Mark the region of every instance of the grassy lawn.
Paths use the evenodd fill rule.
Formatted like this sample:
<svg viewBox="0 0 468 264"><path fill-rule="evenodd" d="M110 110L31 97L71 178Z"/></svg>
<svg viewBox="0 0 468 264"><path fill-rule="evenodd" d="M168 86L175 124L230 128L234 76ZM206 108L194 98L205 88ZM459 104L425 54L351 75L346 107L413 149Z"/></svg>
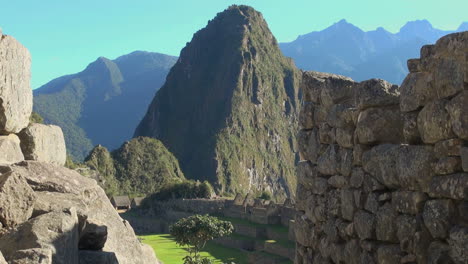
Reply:
<svg viewBox="0 0 468 264"><path fill-rule="evenodd" d="M143 243L150 245L154 249L159 260L164 264L181 264L183 263L182 259L187 253L186 249L178 246L170 235L166 234L157 234L155 235L148 235L138 236L142 239ZM239 250L227 248L213 243L208 243L201 255L204 256L209 256L215 259L215 263L218 264L234 262L237 264L247 264L247 253Z"/></svg>

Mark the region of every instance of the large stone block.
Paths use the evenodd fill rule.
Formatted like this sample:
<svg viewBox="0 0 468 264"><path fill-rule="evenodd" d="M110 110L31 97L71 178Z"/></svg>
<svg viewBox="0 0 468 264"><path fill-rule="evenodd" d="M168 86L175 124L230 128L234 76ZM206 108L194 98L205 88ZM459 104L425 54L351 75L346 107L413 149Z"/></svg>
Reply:
<svg viewBox="0 0 468 264"><path fill-rule="evenodd" d="M424 203L428 198L426 194L421 192L399 191L397 191L392 193L392 203L394 207L398 212L406 214L410 214L415 215L421 212L424 206Z"/></svg>
<svg viewBox="0 0 468 264"><path fill-rule="evenodd" d="M452 96L456 94L464 89L464 81L465 67L466 61L461 61L454 58L445 57L445 58L432 59L431 67L431 71L433 75L433 81L435 88L437 92L438 98L446 98Z"/></svg>
<svg viewBox="0 0 468 264"><path fill-rule="evenodd" d="M327 123L331 126L335 128L342 128L352 126L354 126L357 119L359 112L356 108L352 108L346 105L340 104L334 104L329 110L327 116Z"/></svg>
<svg viewBox="0 0 468 264"><path fill-rule="evenodd" d="M390 188L395 188L400 186L399 182L397 164L397 159L400 154L400 145L385 144L383 145L379 145L364 153L363 156L363 169L377 179L381 183Z"/></svg>
<svg viewBox="0 0 468 264"><path fill-rule="evenodd" d="M459 200L466 198L468 186L468 173L459 173L443 176L433 178L430 186L429 193L430 197L449 198Z"/></svg>
<svg viewBox="0 0 468 264"><path fill-rule="evenodd" d="M17 173L10 171L0 175L0 223L7 227L13 227L26 221L31 217L35 200L35 195L33 191L26 181L25 178Z"/></svg>
<svg viewBox="0 0 468 264"><path fill-rule="evenodd" d="M382 264L400 264L400 261L403 256L403 254L400 249L398 245L383 245L378 248L377 253L377 263Z"/></svg>
<svg viewBox="0 0 468 264"><path fill-rule="evenodd" d="M398 105L400 92L399 91L399 87L388 82L384 80L378 79L372 79L360 82L356 91L355 96L356 106L361 110L371 107L377 107L394 105Z"/></svg>
<svg viewBox="0 0 468 264"><path fill-rule="evenodd" d="M62 264L78 264L78 218L75 210L72 209L65 212L53 212L39 216L29 221L24 223L15 230L11 230L0 237L0 246L7 259L19 250L34 248L50 249L53 253L53 263Z"/></svg>
<svg viewBox="0 0 468 264"><path fill-rule="evenodd" d="M79 253L79 263L82 264L117 264L119 263L116 257L114 252L95 251L87 250L80 250Z"/></svg>
<svg viewBox="0 0 468 264"><path fill-rule="evenodd" d="M433 150L433 147L421 145L420 146L414 145L407 145L399 148L396 167L397 166L398 175L401 186L408 190L424 191L428 192L431 181L434 175L433 164L436 160Z"/></svg>
<svg viewBox="0 0 468 264"><path fill-rule="evenodd" d="M346 189L342 189L341 192L341 214L344 220L352 221L354 217L354 213L357 209L354 201L354 195L352 190Z"/></svg>
<svg viewBox="0 0 468 264"><path fill-rule="evenodd" d="M468 228L459 226L454 226L450 231L448 242L449 242L450 250L449 254L453 260L457 263L466 263L468 260Z"/></svg>
<svg viewBox="0 0 468 264"><path fill-rule="evenodd" d="M464 147L460 149L461 159L463 171L468 172L468 147Z"/></svg>
<svg viewBox="0 0 468 264"><path fill-rule="evenodd" d="M434 149L435 155L439 158L445 157L448 156L460 156L461 154L460 152L462 147L464 143L462 139L454 138L456 139L451 139L438 142L434 145Z"/></svg>
<svg viewBox="0 0 468 264"><path fill-rule="evenodd" d="M446 108L448 101L444 99L445 100L440 100L432 101L426 105L420 112L418 116L417 123L420 134L423 142L428 144L432 144L444 140L449 139L454 137L455 135L452 130L451 125L448 121L450 118L449 114Z"/></svg>
<svg viewBox="0 0 468 264"><path fill-rule="evenodd" d="M0 164L11 164L19 162L25 159L24 158L22 151L21 152L20 142L19 138L15 135L11 134L7 136L0 136Z"/></svg>
<svg viewBox="0 0 468 264"><path fill-rule="evenodd" d="M348 127L344 128L336 128L336 140L337 144L344 148L352 148L354 144L354 135L355 131L353 127Z"/></svg>
<svg viewBox="0 0 468 264"><path fill-rule="evenodd" d="M329 145L325 151L318 159L318 168L319 172L325 175L334 175L338 173L338 170L340 163L339 149L338 145Z"/></svg>
<svg viewBox="0 0 468 264"><path fill-rule="evenodd" d="M444 157L440 159L439 159L435 165L434 166L434 172L439 175L443 175L452 174L458 172L462 170L462 166L460 157Z"/></svg>
<svg viewBox="0 0 468 264"><path fill-rule="evenodd" d="M371 239L375 238L375 224L376 220L374 215L373 215L362 210L357 212L354 216L354 227L358 236L361 240Z"/></svg>
<svg viewBox="0 0 468 264"><path fill-rule="evenodd" d="M400 96L400 108L402 112L409 112L414 111L418 109L426 104L431 100L436 97L436 92L431 82L432 80L432 74L428 72L409 73L404 80L400 88L401 95Z"/></svg>
<svg viewBox="0 0 468 264"><path fill-rule="evenodd" d="M300 128L305 129L312 129L314 126L314 104L310 102L305 102L302 107L299 116L299 124Z"/></svg>
<svg viewBox="0 0 468 264"><path fill-rule="evenodd" d="M436 241L432 242L427 250L427 262L424 262L429 264L446 263L453 263L453 261L450 257L449 255L450 247L445 243L439 241Z"/></svg>
<svg viewBox="0 0 468 264"><path fill-rule="evenodd" d="M468 91L465 90L450 101L447 105L447 109L450 116L450 122L454 132L458 137L463 139L468 140Z"/></svg>
<svg viewBox="0 0 468 264"><path fill-rule="evenodd" d="M387 143L401 143L403 140L403 120L398 107L383 107L381 108L369 108L361 112L359 115L356 128L356 134L359 143L364 144Z"/></svg>
<svg viewBox="0 0 468 264"><path fill-rule="evenodd" d="M108 234L106 243L102 251L114 252L120 264L134 264L155 263L156 259L149 260L144 258L151 257L145 255L142 248L141 243L137 240L133 229L128 222L121 219L107 197L103 189L98 186L96 181L82 176L75 171L51 164L31 161L26 161L7 167L0 167L0 172L8 168L22 175L28 182L35 192L48 192L60 195L47 195L48 198L39 198L42 200L41 213L56 210L62 205L72 206L76 208L78 212L87 212L86 216L90 219L95 219L106 225ZM50 206L47 206L47 201L51 202ZM37 197L43 197L44 195L40 195ZM0 249L4 246L0 244ZM39 209L36 205L35 208Z"/></svg>
<svg viewBox="0 0 468 264"><path fill-rule="evenodd" d="M425 225L431 234L433 238L446 238L450 229L452 223L455 210L452 200L433 200L426 202L424 208L423 217Z"/></svg>
<svg viewBox="0 0 468 264"><path fill-rule="evenodd" d="M18 133L29 124L29 118L31 114L33 101L32 90L30 87L30 70L31 60L29 51L11 36L2 36L0 33L0 134Z"/></svg>
<svg viewBox="0 0 468 264"><path fill-rule="evenodd" d="M419 112L415 111L415 112L402 113L403 123L403 132L404 142L408 144L417 144L421 142L421 139L417 125L417 119Z"/></svg>
<svg viewBox="0 0 468 264"><path fill-rule="evenodd" d="M386 204L378 209L376 216L376 235L377 239L381 241L394 242L398 242L397 235L396 230L397 232L396 219L398 214L390 203L386 203Z"/></svg>
<svg viewBox="0 0 468 264"><path fill-rule="evenodd" d="M50 163L63 166L66 161L66 148L63 133L60 127L52 125L46 125L34 123L22 130L19 136L21 141L21 145L24 155L27 160L32 160Z"/></svg>

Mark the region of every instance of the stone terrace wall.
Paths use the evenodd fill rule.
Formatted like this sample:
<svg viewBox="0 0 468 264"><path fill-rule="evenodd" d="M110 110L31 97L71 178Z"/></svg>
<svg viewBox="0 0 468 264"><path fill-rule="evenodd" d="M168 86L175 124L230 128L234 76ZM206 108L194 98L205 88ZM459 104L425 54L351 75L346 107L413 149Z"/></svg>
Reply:
<svg viewBox="0 0 468 264"><path fill-rule="evenodd" d="M422 47L421 58L408 61L409 74L400 89L384 81L375 79L357 83L347 77L313 72L304 72L303 79L304 104L301 111L298 141L302 161L297 166L298 183L296 207L298 211L295 227L297 243L296 263L396 263L468 263L468 139L468 31L443 37L434 45Z"/></svg>

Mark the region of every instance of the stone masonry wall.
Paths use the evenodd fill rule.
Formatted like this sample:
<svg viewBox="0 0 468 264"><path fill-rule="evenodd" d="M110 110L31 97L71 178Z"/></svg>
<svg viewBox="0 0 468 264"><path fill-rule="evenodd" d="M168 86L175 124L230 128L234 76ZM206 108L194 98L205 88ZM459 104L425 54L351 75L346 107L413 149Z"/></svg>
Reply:
<svg viewBox="0 0 468 264"><path fill-rule="evenodd" d="M424 46L421 50L421 58L408 61L409 74L400 88L382 80L373 79L359 83L342 76L313 72L303 72L303 86L304 102L302 107L298 140L301 159L297 167L298 182L296 208L299 212L296 218L295 230L297 242L296 263L377 263L381 264L414 263L468 263L468 61L468 31L443 37L434 45Z"/></svg>

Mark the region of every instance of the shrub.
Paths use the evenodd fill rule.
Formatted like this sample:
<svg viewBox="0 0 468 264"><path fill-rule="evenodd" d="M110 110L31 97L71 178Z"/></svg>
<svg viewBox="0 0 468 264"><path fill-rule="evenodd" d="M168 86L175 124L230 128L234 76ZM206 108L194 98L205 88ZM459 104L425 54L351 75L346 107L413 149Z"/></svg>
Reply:
<svg viewBox="0 0 468 264"><path fill-rule="evenodd" d="M194 215L180 220L171 226L170 227L170 234L174 237L177 244L184 247L188 247L189 255L183 258L185 264L211 264L212 260L200 256L199 251L205 246L208 241L221 237L229 235L233 232L234 229L232 223L228 221L222 221L215 217L207 215Z"/></svg>
<svg viewBox="0 0 468 264"><path fill-rule="evenodd" d="M270 192L268 191L263 191L259 197L258 198L266 200L271 200L272 196Z"/></svg>

